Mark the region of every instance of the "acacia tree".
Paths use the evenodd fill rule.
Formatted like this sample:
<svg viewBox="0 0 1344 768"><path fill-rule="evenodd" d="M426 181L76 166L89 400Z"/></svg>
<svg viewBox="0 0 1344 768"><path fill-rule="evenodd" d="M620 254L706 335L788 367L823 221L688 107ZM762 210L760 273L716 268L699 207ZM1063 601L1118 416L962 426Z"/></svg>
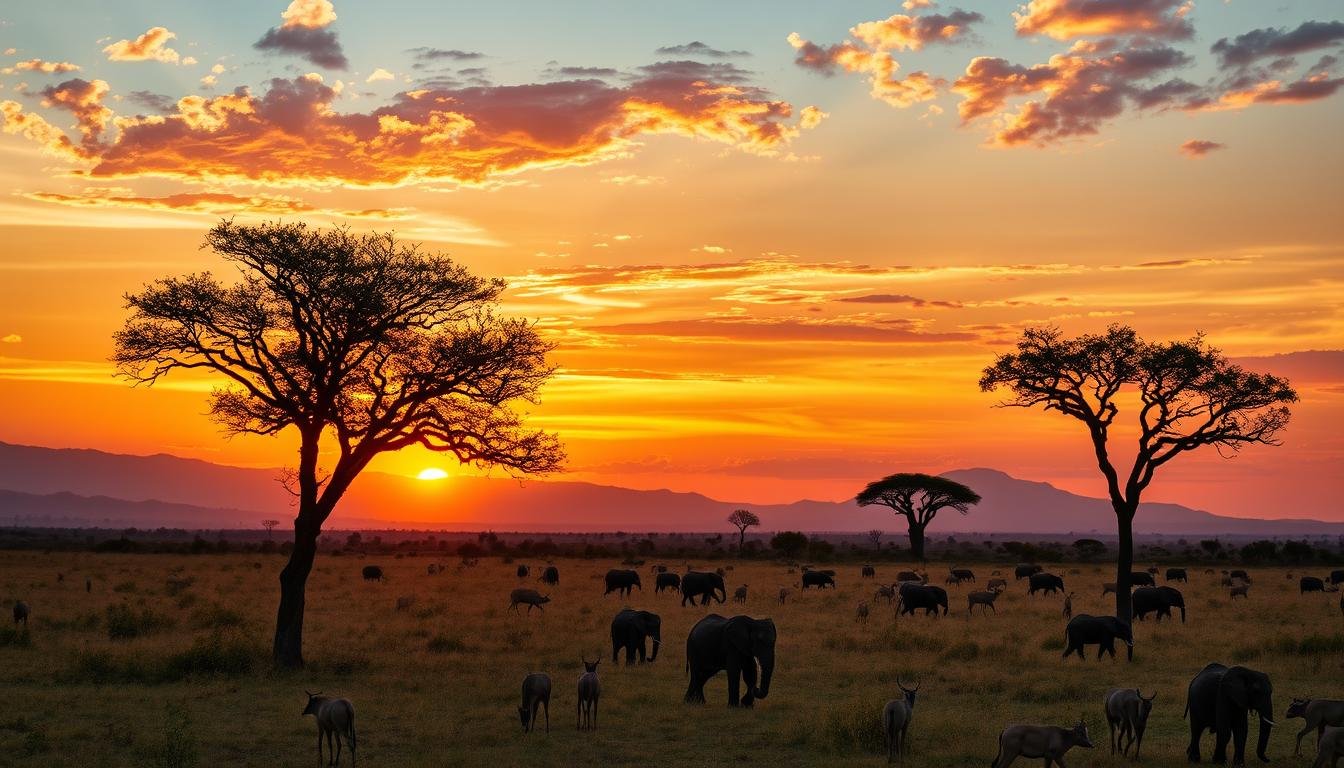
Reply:
<svg viewBox="0 0 1344 768"><path fill-rule="evenodd" d="M738 528L739 532L739 546L738 551L740 556L744 554L745 531L748 527L761 526L761 519L754 513L745 509L737 509L731 513L727 519L728 522Z"/></svg>
<svg viewBox="0 0 1344 768"><path fill-rule="evenodd" d="M267 532L267 539L271 541L273 529L281 522L279 520L271 519L261 520L261 522L264 528Z"/></svg>
<svg viewBox="0 0 1344 768"><path fill-rule="evenodd" d="M1066 338L1054 327L1026 329L1018 342L1016 352L1001 355L983 373L979 387L986 392L1005 387L1011 395L1003 406L1040 407L1073 417L1085 424L1118 522L1116 617L1130 621L1130 577L1133 561L1133 520L1143 492L1151 483L1156 470L1179 455L1208 445L1234 453L1247 444L1279 445L1276 435L1290 421L1289 405L1298 399L1286 379L1246 371L1206 344L1201 334L1181 342L1146 342L1131 327L1112 324L1105 333ZM1117 417L1122 393L1132 388L1137 405L1137 446L1131 468L1122 476L1111 456L1108 432Z"/></svg>
<svg viewBox="0 0 1344 768"><path fill-rule="evenodd" d="M453 454L461 463L501 467L514 474L547 472L559 468L564 453L555 435L527 429L515 404L531 402L552 371L545 359L550 347L526 320L498 317L494 310L505 283L481 278L442 255L425 253L386 234L355 235L345 229L315 230L300 223L241 226L225 220L209 231L204 244L239 270L238 280L227 284L206 273L161 279L124 298L131 314L115 338L119 373L136 383L152 384L173 371L199 369L224 376L225 384L210 395L211 415L227 433L273 436L292 430L299 441L298 463L292 474L297 501L293 551L281 574L273 653L280 666L301 667L305 589L323 524L357 476L377 454L414 446ZM319 469L319 454L325 446L334 463L327 472Z"/></svg>
<svg viewBox="0 0 1344 768"><path fill-rule="evenodd" d="M966 515L972 505L979 503L981 497L968 487L951 479L920 473L896 473L870 483L854 498L859 506L878 505L887 506L906 518L911 551L914 558L921 561L924 557L925 529L940 510L950 508Z"/></svg>

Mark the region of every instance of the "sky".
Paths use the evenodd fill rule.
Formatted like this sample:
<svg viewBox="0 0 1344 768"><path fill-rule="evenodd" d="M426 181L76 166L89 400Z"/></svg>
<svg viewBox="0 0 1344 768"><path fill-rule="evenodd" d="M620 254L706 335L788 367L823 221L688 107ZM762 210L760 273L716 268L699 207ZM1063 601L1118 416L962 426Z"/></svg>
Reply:
<svg viewBox="0 0 1344 768"><path fill-rule="evenodd" d="M1163 468L1146 497L1238 516L1344 518L1344 101L1344 9L1335 1L1032 0L1027 2L474 3L243 0L235 3L63 2L0 5L0 360L0 441L188 456L251 467L294 464L294 436L225 438L205 415L209 379L182 377L135 389L111 375L112 334L127 317L122 296L161 276L229 268L199 244L221 216L391 231L509 283L504 311L534 319L553 343L556 372L529 422L560 434L570 457L562 479L690 491L748 504L846 498L885 473L986 466L1088 495L1105 495L1083 427L1057 414L995 407L1000 398L977 390L978 374L1028 326L1053 325L1073 335L1124 322L1155 341L1197 334L1247 366L1289 376L1302 397L1281 446L1185 456ZM406 475L442 468L445 515L451 515L452 477L470 471L422 450L382 457L372 468Z"/></svg>

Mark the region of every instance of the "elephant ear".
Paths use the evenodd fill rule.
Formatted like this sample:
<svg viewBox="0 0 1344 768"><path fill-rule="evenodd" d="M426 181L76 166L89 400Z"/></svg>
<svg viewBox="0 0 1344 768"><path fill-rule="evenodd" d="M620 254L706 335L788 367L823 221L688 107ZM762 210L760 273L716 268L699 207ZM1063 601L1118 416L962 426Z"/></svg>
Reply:
<svg viewBox="0 0 1344 768"><path fill-rule="evenodd" d="M1249 707L1249 693L1245 670L1238 668L1233 668L1224 673L1219 688L1220 692L1224 698L1234 704L1239 709L1245 712Z"/></svg>
<svg viewBox="0 0 1344 768"><path fill-rule="evenodd" d="M735 617L727 622L725 629L725 642L743 655L752 655L752 629L750 620L745 617Z"/></svg>

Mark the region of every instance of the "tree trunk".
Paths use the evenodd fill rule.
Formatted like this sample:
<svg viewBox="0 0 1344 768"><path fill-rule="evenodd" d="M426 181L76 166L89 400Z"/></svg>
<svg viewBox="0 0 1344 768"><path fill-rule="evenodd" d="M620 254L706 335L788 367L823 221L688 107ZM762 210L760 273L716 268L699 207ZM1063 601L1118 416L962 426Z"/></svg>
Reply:
<svg viewBox="0 0 1344 768"><path fill-rule="evenodd" d="M1133 568L1133 531L1132 526L1134 511L1126 506L1116 505L1118 532L1117 564L1115 600L1116 604L1116 618L1125 623L1130 623L1132 617L1131 604L1131 575Z"/></svg>
<svg viewBox="0 0 1344 768"><path fill-rule="evenodd" d="M917 522L911 521L909 525L909 533L908 533L912 558L917 561L924 561L924 531L925 525Z"/></svg>
<svg viewBox="0 0 1344 768"><path fill-rule="evenodd" d="M740 558L744 557L744 550L745 528L741 528L739 531L739 548L738 552Z"/></svg>
<svg viewBox="0 0 1344 768"><path fill-rule="evenodd" d="M311 511L302 510L295 520L295 530L294 547L288 562L280 574L280 596L273 647L273 659L277 666L295 669L303 667L302 640L306 584L314 562L320 526L309 522L312 517Z"/></svg>

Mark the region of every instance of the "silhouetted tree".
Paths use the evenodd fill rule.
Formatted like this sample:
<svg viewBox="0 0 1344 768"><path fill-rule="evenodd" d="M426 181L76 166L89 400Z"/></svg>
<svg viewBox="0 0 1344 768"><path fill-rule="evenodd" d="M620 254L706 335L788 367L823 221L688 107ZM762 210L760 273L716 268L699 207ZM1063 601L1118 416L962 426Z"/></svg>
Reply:
<svg viewBox="0 0 1344 768"><path fill-rule="evenodd" d="M880 549L881 540L885 533L882 529L872 529L867 532L867 537L875 549Z"/></svg>
<svg viewBox="0 0 1344 768"><path fill-rule="evenodd" d="M550 348L526 320L498 317L494 310L504 282L482 279L443 255L423 253L388 234L357 235L343 229L321 231L298 224L238 225L225 220L208 232L205 245L239 270L239 280L225 284L207 272L160 280L125 298L132 315L116 335L114 360L125 377L147 385L178 369L201 369L223 375L226 384L211 394L211 414L229 434L277 435L292 428L299 441L293 550L282 572L273 653L278 665L301 667L305 585L315 557L321 527L355 478L377 454L416 445L453 454L460 462L503 467L513 473L547 472L560 467L564 452L554 435L526 429L513 404L531 402L552 371L545 359ZM319 449L326 441L335 462L329 473L319 472Z"/></svg>
<svg viewBox="0 0 1344 768"><path fill-rule="evenodd" d="M878 505L888 506L907 519L912 557L918 560L924 559L924 530L940 510L947 508L954 509L964 515L981 500L980 496L963 484L946 478L920 473L897 473L868 484L855 498L859 506Z"/></svg>
<svg viewBox="0 0 1344 768"><path fill-rule="evenodd" d="M731 513L727 519L729 523L738 528L739 532L739 555L742 554L745 543L745 530L749 527L760 526L761 522L760 518L754 513L745 509L737 509Z"/></svg>
<svg viewBox="0 0 1344 768"><path fill-rule="evenodd" d="M770 541L770 548L789 558L796 558L807 548L809 541L806 535L795 531L784 531L773 536Z"/></svg>
<svg viewBox="0 0 1344 768"><path fill-rule="evenodd" d="M1289 404L1298 399L1286 379L1244 370L1207 345L1200 334L1187 341L1146 342L1127 326L1113 325L1103 334L1065 338L1054 328L1028 328L1017 343L1017 352L1001 355L983 373L979 387L986 392L1005 387L1013 396L1003 405L1055 410L1085 423L1118 522L1116 616L1125 622L1130 619L1130 577L1133 561L1133 520L1143 491L1149 486L1157 469L1180 454L1208 445L1234 452L1251 442L1277 446L1276 435L1290 420ZM1109 430L1118 414L1122 392L1132 386L1137 404L1138 446L1129 472L1123 478L1110 457Z"/></svg>
<svg viewBox="0 0 1344 768"><path fill-rule="evenodd" d="M268 540L272 540L272 533L274 528L279 524L280 520L269 519L260 521L267 532L268 536Z"/></svg>

